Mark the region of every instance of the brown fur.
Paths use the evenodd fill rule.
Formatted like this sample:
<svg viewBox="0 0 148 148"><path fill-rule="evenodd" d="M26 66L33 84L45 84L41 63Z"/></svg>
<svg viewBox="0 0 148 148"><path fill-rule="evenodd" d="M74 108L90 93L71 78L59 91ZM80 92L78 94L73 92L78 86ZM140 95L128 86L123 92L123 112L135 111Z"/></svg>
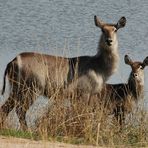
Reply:
<svg viewBox="0 0 148 148"><path fill-rule="evenodd" d="M1 107L1 113L6 117L11 110L16 106L16 111L22 128L26 130L27 126L25 119L26 112L29 108L29 106L33 103L37 96L42 95L50 97L58 90L64 87L68 87L73 81L75 87L83 90L87 90L91 94L96 93L102 89L102 84L113 74L117 67L119 58L118 51L118 44L117 37L116 33L117 29L124 27L127 20L123 17L119 20L117 24L113 25L108 25L104 23L101 23L99 19L95 15L95 22L98 27L102 28L106 31L102 33L98 48L98 53L94 56L84 56L72 58L66 58L36 53L21 53L8 64L5 71L4 78L4 83L2 93L2 95L5 91L5 78L7 74L9 82L11 86L11 92L7 102ZM110 31L112 36L109 35ZM8 104L11 102L12 105ZM86 80L87 84L85 85Z"/></svg>
<svg viewBox="0 0 148 148"><path fill-rule="evenodd" d="M105 105L107 109L111 111L119 122L121 126L124 119L125 113L130 113L137 103L139 99L143 98L144 88L144 69L148 64L148 58L147 56L143 62L133 62L126 54L125 59L125 63L131 66L132 71L131 72L129 76L128 81L127 83L115 84L106 84L102 93L103 94L106 101ZM128 63L127 61L128 59Z"/></svg>

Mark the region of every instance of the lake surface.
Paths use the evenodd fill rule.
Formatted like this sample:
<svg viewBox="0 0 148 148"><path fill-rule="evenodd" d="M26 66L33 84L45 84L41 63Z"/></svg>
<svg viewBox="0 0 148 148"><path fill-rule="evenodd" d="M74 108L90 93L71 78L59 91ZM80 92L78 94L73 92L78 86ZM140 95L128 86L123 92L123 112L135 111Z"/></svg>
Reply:
<svg viewBox="0 0 148 148"><path fill-rule="evenodd" d="M143 60L148 54L148 0L120 0L116 1L112 0L53 0L0 0L0 88L2 88L3 79L2 79L5 67L8 62L18 54L25 51L35 51L54 55L58 55L71 57L81 55L95 55L97 46L101 31L95 26L94 21L94 15L98 16L104 21L110 23L115 23L119 20L121 16L125 16L127 19L127 23L126 27L118 31L119 41L119 50L121 59L119 69L117 73L110 78L109 82L113 83L126 82L130 71L130 67L124 64L123 58L125 54L129 54L133 60ZM145 71L145 104L148 104L148 67ZM47 99L38 99L37 104L43 103L42 107L35 105L33 106L38 109L38 110L47 104ZM5 98L1 97L1 101Z"/></svg>

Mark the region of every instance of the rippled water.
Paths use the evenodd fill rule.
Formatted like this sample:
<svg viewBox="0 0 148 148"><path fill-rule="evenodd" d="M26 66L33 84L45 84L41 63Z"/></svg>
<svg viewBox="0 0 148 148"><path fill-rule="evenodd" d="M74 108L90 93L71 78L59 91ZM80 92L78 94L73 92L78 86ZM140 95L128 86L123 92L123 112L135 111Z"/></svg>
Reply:
<svg viewBox="0 0 148 148"><path fill-rule="evenodd" d="M0 0L0 87L2 87L2 78L5 66L8 62L20 52L29 51L35 51L42 52L55 55L72 56L81 55L92 55L96 53L97 44L99 39L100 33L99 28L95 27L94 22L94 15L98 15L100 18L106 22L113 23L117 22L121 16L125 16L127 19L127 26L123 29L119 30L118 34L119 38L119 47L120 51L121 59L119 70L110 80L110 82L117 83L122 81L126 81L130 71L130 68L124 64L123 60L124 54L129 54L133 59L138 60L143 60L148 54L148 0L120 0L116 1L112 0L54 0ZM148 92L148 73L148 67L145 71L146 81L145 79L146 86L145 91ZM145 95L148 96L148 93Z"/></svg>

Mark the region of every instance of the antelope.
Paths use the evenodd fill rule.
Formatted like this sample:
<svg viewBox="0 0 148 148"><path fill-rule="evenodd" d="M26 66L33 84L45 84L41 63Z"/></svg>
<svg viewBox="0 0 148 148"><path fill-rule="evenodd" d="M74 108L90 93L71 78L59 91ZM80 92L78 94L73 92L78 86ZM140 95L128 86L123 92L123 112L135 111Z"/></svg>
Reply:
<svg viewBox="0 0 148 148"><path fill-rule="evenodd" d="M106 100L106 108L110 110L114 115L117 120L122 127L122 125L125 119L125 113L130 113L136 105L141 98L143 98L144 90L144 69L148 64L148 57L147 57L141 62L137 61L133 62L131 58L127 55L126 54L124 58L125 64L130 65L130 66L132 70L129 76L128 81L127 83L115 84L106 84L105 90L106 96L105 94Z"/></svg>
<svg viewBox="0 0 148 148"><path fill-rule="evenodd" d="M2 93L3 95L5 91L6 76L8 80L11 87L11 91L9 97L5 103L1 106L0 112L2 115L1 125L9 113L16 106L16 112L18 116L20 124L20 129L27 130L27 124L25 118L26 113L29 108L33 103L36 98L41 95L46 96L50 98L55 92L57 88L68 87L72 82L77 74L76 86L83 90L88 90L92 94L97 92L102 89L102 84L116 71L119 62L118 45L117 30L124 27L126 23L126 17L121 17L119 21L115 24L108 24L103 22L96 16L94 16L95 25L101 29L102 31L96 55L92 56L83 56L71 58L67 58L37 53L32 52L28 52L22 53L16 56L12 61L7 64L4 75L4 79ZM85 80L88 80L86 88Z"/></svg>

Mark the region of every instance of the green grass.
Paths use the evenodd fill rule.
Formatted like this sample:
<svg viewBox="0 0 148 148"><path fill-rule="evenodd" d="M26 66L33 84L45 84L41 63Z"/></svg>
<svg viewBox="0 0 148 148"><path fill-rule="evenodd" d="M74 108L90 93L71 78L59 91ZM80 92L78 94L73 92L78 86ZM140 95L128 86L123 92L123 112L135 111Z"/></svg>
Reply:
<svg viewBox="0 0 148 148"><path fill-rule="evenodd" d="M43 136L42 138L43 135L40 135L32 132L24 131L17 130L13 129L2 129L0 130L0 134L1 136L10 137L21 138L35 140L42 140ZM48 139L50 141L55 141L68 143L75 144L87 144L83 141L86 141L82 138L72 137L68 137L58 136L54 138L48 135L49 136L46 140Z"/></svg>
<svg viewBox="0 0 148 148"><path fill-rule="evenodd" d="M8 137L24 138L27 139L34 139L35 140L39 138L35 133L30 132L26 131L22 131L13 129L0 129L0 135Z"/></svg>

